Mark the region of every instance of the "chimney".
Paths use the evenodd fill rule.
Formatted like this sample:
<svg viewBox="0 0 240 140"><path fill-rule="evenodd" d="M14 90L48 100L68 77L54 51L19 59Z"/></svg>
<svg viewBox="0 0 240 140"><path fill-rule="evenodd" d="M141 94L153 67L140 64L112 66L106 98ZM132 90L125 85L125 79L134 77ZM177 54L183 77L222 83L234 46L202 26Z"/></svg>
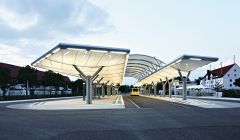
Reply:
<svg viewBox="0 0 240 140"><path fill-rule="evenodd" d="M221 76L223 72L222 69L222 62L220 62L221 68Z"/></svg>
<svg viewBox="0 0 240 140"><path fill-rule="evenodd" d="M234 64L236 64L235 59L235 54L233 57Z"/></svg>
<svg viewBox="0 0 240 140"><path fill-rule="evenodd" d="M207 70L207 79L210 80L211 72L210 70Z"/></svg>

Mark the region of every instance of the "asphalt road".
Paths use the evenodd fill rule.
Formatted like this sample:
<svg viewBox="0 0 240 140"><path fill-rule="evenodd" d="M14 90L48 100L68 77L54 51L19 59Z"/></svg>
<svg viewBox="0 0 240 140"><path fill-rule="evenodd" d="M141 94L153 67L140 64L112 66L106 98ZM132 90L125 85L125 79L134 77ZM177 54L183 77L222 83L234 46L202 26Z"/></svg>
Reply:
<svg viewBox="0 0 240 140"><path fill-rule="evenodd" d="M58 140L86 140L90 139L103 140L149 140L153 139L160 140L186 140L190 139L195 140L240 140L240 108L230 109L207 109L190 106L143 97L137 97L125 96L124 98L126 109L110 110L78 110L56 111L44 111L22 110L18 110L5 108L5 104L0 104L0 140L18 139L31 140L46 139L53 140L57 139Z"/></svg>

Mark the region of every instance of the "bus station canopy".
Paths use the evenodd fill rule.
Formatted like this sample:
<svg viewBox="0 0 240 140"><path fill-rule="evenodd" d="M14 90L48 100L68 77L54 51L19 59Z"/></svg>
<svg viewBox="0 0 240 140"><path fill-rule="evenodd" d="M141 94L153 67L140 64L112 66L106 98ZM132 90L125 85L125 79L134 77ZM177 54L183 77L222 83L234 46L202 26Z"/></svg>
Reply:
<svg viewBox="0 0 240 140"><path fill-rule="evenodd" d="M130 77L137 78L135 79L141 80L149 75L154 72L158 70L165 64L164 62L160 60L155 57L150 56L141 54L130 54L128 58L128 61L125 74L125 77Z"/></svg>
<svg viewBox="0 0 240 140"><path fill-rule="evenodd" d="M101 83L116 84L121 84L124 77L125 69L128 58L130 51L129 49L118 48L114 48L95 46L82 45L64 44L59 44L32 63L33 66L45 69L54 71L65 74L82 78L82 76L78 70L79 70L87 76L94 76L92 81L101 81ZM97 72L97 75L94 74Z"/></svg>
<svg viewBox="0 0 240 140"><path fill-rule="evenodd" d="M168 79L172 79L180 76L180 74L184 77L188 77L189 72L190 72L198 68L209 64L218 60L218 58L212 57L197 56L191 55L183 55L170 63L162 67L158 70L149 75L143 79L138 81L135 85L136 86L142 86L140 85L155 83L160 82L160 78L162 81L166 81Z"/></svg>
<svg viewBox="0 0 240 140"><path fill-rule="evenodd" d="M87 104L92 104L92 84L95 80L99 84L111 85L122 84L123 78L126 77L133 77L139 80L134 86L141 86L145 84L155 84L161 81L162 82L164 81L169 82L169 80L180 76L183 81L183 99L186 99L187 80L186 80L189 76L190 72L198 68L218 60L219 58L188 55L184 55L178 58L165 66L165 63L154 57L138 54L134 54L129 56L130 50L122 48L114 48L95 46L83 45L63 44L61 43L49 51L32 63L33 66L65 74L82 78L86 82L86 86Z"/></svg>

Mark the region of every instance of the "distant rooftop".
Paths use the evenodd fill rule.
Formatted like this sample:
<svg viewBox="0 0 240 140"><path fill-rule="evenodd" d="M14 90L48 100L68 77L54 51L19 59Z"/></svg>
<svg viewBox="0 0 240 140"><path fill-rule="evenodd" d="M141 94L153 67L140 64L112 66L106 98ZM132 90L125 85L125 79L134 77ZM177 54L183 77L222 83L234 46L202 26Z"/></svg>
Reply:
<svg viewBox="0 0 240 140"><path fill-rule="evenodd" d="M209 70L205 76L206 77L207 75L210 79L211 74L214 78L221 78L236 64L230 64L232 65L228 65L217 69L211 70Z"/></svg>
<svg viewBox="0 0 240 140"><path fill-rule="evenodd" d="M1 63L0 61L0 68L5 68L9 70L10 72L10 77L13 78L17 78L17 77L19 73L20 68L21 70L21 66L11 65L13 64ZM37 70L37 80L39 81L43 81L44 74L45 72ZM69 77L65 76L64 77L64 81L70 81Z"/></svg>

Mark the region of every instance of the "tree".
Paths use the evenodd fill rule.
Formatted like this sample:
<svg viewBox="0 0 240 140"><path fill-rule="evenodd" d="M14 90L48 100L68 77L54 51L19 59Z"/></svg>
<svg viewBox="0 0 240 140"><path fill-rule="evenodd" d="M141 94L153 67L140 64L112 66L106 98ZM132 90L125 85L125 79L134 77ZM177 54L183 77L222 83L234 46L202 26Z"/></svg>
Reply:
<svg viewBox="0 0 240 140"><path fill-rule="evenodd" d="M239 78L235 80L234 85L240 87L240 78Z"/></svg>
<svg viewBox="0 0 240 140"><path fill-rule="evenodd" d="M129 85L121 85L118 90L122 93L129 93L130 91L131 90Z"/></svg>
<svg viewBox="0 0 240 140"><path fill-rule="evenodd" d="M28 93L29 89L28 91L28 86L29 86L31 90L30 90L31 92L29 93L33 94L34 93L34 89L33 88L37 83L37 71L36 69L31 67L28 65L24 67L23 67L19 70L18 79L19 82L26 83L26 96L30 95Z"/></svg>
<svg viewBox="0 0 240 140"><path fill-rule="evenodd" d="M52 93L52 89L54 86L55 90L59 90L60 85L61 86L64 86L65 82L64 81L64 76L62 76L62 75L58 73L54 73L54 72L50 70L51 71L47 71L44 75L44 83L43 81L44 86L50 86L50 96Z"/></svg>
<svg viewBox="0 0 240 140"><path fill-rule="evenodd" d="M182 81L181 77L180 76L175 78L173 79L175 80ZM189 77L187 80L188 81L190 81Z"/></svg>
<svg viewBox="0 0 240 140"><path fill-rule="evenodd" d="M218 82L217 80L214 86L214 89L218 92L220 92L222 90L223 84L220 84L219 80Z"/></svg>
<svg viewBox="0 0 240 140"><path fill-rule="evenodd" d="M4 68L0 68L0 88L2 89L3 93L3 97L4 99L7 91L7 88L9 88L10 76L10 71L8 69Z"/></svg>
<svg viewBox="0 0 240 140"><path fill-rule="evenodd" d="M54 76L54 72L50 70L46 72L45 71L44 78L43 85L44 83L44 90L46 86L50 86L51 87L50 90L50 95L51 97L52 90L52 86L54 86L54 79L55 81ZM45 89L44 92L45 94Z"/></svg>
<svg viewBox="0 0 240 140"><path fill-rule="evenodd" d="M202 77L198 77L198 79L194 79L196 80L194 82L198 85L200 85L200 83L203 78Z"/></svg>
<svg viewBox="0 0 240 140"><path fill-rule="evenodd" d="M58 92L60 87L64 87L65 83L64 80L64 76L58 73L54 73L54 78L55 80L53 84L56 90L57 90ZM61 93L62 95L62 92Z"/></svg>
<svg viewBox="0 0 240 140"><path fill-rule="evenodd" d="M71 84L73 92L77 94L78 95L80 95L80 91L83 91L81 93L85 92L83 90L83 85L84 81L81 79L77 79L76 81L70 82L73 84Z"/></svg>

